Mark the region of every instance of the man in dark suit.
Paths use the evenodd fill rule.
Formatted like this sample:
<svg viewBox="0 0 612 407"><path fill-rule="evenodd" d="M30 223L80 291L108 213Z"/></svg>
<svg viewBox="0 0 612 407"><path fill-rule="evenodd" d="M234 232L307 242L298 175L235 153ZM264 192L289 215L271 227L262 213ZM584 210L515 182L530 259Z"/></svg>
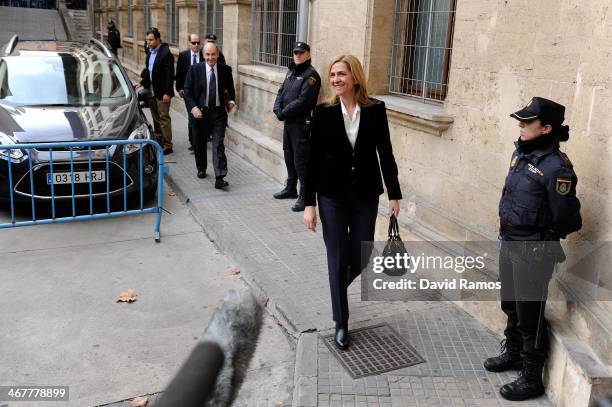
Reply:
<svg viewBox="0 0 612 407"><path fill-rule="evenodd" d="M180 97L184 99L184 84L188 69L192 65L202 62L204 60L201 48L200 34L190 34L188 39L189 49L180 52L177 62L175 87ZM190 146L189 148L190 152L194 150L193 129L193 116L189 113L189 109L187 109L188 115L188 130Z"/></svg>
<svg viewBox="0 0 612 407"><path fill-rule="evenodd" d="M194 117L195 143L195 159L199 178L206 178L207 161L206 150L207 134L212 133L212 153L214 170L216 178L215 188L220 189L228 186L228 182L223 179L227 174L227 162L224 144L225 127L227 127L228 113L235 105L235 92L231 67L224 64L218 63L218 46L214 43L206 43L204 47L204 58L206 62L191 66L187 74L184 86L184 95L189 112Z"/></svg>
<svg viewBox="0 0 612 407"><path fill-rule="evenodd" d="M153 118L155 134L157 139L163 146L165 155L172 153L172 138L171 121L169 110L171 99L174 95L173 85L174 79L174 58L167 43L162 43L160 32L156 29L152 29L147 32L146 37L147 45L149 52L146 57L145 68L142 72L140 85L152 90L154 96L149 104Z"/></svg>

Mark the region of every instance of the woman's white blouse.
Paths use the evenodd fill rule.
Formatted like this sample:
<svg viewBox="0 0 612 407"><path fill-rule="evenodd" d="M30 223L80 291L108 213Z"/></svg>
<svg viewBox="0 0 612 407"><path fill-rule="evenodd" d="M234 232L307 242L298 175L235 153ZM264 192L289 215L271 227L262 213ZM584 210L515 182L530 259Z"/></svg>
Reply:
<svg viewBox="0 0 612 407"><path fill-rule="evenodd" d="M340 99L341 108L343 116L344 124L347 136L352 147L354 148L356 140L358 133L360 121L360 106L357 104L353 113L353 118L350 117L346 108L342 101L341 97Z"/></svg>

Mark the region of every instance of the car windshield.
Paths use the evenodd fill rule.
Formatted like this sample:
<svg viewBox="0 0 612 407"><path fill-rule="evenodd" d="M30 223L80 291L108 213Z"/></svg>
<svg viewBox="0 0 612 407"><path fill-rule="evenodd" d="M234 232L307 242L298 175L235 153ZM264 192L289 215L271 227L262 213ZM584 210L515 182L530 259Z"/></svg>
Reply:
<svg viewBox="0 0 612 407"><path fill-rule="evenodd" d="M123 103L131 98L129 87L117 63L109 59L78 58L68 53L49 53L45 55L8 57L0 60L0 103L5 103L16 106L67 105L75 106L104 105Z"/></svg>

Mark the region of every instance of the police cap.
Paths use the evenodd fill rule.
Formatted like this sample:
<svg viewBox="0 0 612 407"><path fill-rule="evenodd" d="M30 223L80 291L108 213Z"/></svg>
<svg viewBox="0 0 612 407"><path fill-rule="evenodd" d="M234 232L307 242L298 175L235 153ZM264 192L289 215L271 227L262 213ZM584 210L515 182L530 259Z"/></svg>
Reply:
<svg viewBox="0 0 612 407"><path fill-rule="evenodd" d="M533 97L529 103L523 108L509 115L519 121L526 122L539 118L542 124L560 125L563 123L564 119L565 106L562 105L550 100L540 97Z"/></svg>
<svg viewBox="0 0 612 407"><path fill-rule="evenodd" d="M212 42L216 42L217 40L217 36L213 33L207 33L204 38L205 38L206 41Z"/></svg>
<svg viewBox="0 0 612 407"><path fill-rule="evenodd" d="M303 42L295 42L294 44L293 51L310 52L310 47L307 43Z"/></svg>

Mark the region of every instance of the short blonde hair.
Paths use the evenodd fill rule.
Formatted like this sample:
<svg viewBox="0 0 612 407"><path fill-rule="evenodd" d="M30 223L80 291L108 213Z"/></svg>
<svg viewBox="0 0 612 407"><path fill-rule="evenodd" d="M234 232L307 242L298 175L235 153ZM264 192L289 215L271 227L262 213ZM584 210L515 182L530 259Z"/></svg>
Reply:
<svg viewBox="0 0 612 407"><path fill-rule="evenodd" d="M328 80L330 76L332 68L335 64L341 62L345 63L348 69L356 83L354 88L355 90L355 95L357 99L357 104L360 106L368 106L373 104L374 102L370 97L367 91L367 86L365 74L362 66L359 60L354 55L339 55L333 59L329 66L328 73ZM335 105L339 103L339 97L335 94L329 101L330 105Z"/></svg>

